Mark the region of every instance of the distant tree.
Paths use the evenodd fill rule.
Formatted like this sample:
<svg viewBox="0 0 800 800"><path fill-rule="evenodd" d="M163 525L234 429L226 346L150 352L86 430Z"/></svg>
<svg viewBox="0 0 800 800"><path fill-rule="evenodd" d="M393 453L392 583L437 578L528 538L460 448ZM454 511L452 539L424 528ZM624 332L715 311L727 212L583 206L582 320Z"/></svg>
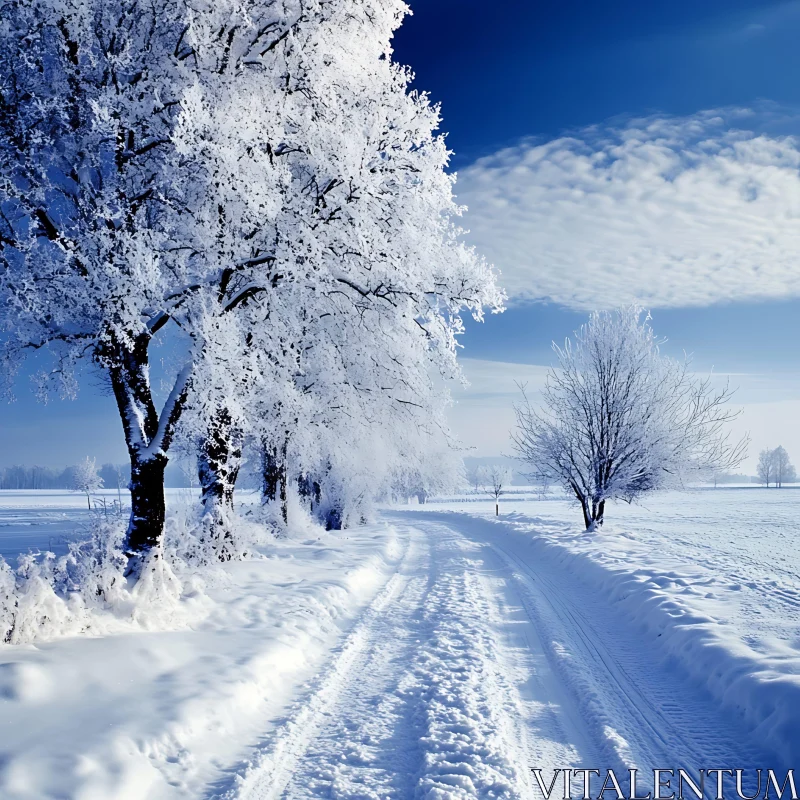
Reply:
<svg viewBox="0 0 800 800"><path fill-rule="evenodd" d="M782 446L778 446L772 452L771 457L773 468L774 481L777 488L781 488L784 482L790 482L794 481L796 477L796 473L795 469L791 463L787 451Z"/></svg>
<svg viewBox="0 0 800 800"><path fill-rule="evenodd" d="M487 491L495 498L495 504L496 516L499 516L499 499L505 492L506 487L511 483L512 473L510 469L498 464L491 464L485 468L485 472Z"/></svg>
<svg viewBox="0 0 800 800"><path fill-rule="evenodd" d="M118 492L118 498L119 508L122 509L122 498L121 491L123 487L127 487L129 480L129 472L126 467L118 464L106 463L100 468L99 473L105 487L108 488L116 487Z"/></svg>
<svg viewBox="0 0 800 800"><path fill-rule="evenodd" d="M523 391L523 403L516 408L517 427L513 437L519 456L537 469L548 469L579 502L587 531L603 523L606 500L618 498L631 503L644 492L681 484L684 479L729 469L742 462L747 442L730 443L723 427L737 415L726 406L732 394L727 387L713 391L708 380L697 380L689 370L689 361L679 362L661 355L655 334L637 307L610 312L596 312L563 348L554 345L560 369L551 369L543 392L544 409L533 409Z"/></svg>
<svg viewBox="0 0 800 800"><path fill-rule="evenodd" d="M103 479L99 476L96 465L96 460L87 456L83 461L74 466L73 487L73 491L80 491L85 493L87 497L87 506L91 511L91 493L103 487Z"/></svg>
<svg viewBox="0 0 800 800"><path fill-rule="evenodd" d="M486 480L486 471L484 467L476 464L466 470L466 477L471 487L476 494L479 493L485 484Z"/></svg>
<svg viewBox="0 0 800 800"><path fill-rule="evenodd" d="M768 488L774 476L773 468L774 466L773 451L769 449L764 449L759 454L759 458L757 466L757 472L760 482L765 484Z"/></svg>

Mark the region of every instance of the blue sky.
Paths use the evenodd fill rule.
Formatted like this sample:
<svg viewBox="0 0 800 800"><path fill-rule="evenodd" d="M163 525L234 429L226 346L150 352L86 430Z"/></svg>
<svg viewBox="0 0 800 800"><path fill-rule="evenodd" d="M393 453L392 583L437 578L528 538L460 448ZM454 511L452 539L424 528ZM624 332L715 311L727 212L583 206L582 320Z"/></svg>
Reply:
<svg viewBox="0 0 800 800"><path fill-rule="evenodd" d="M498 0L488 4L474 0L411 0L413 15L396 34L396 58L414 68L418 86L443 104L445 125L458 169L525 136L555 137L570 129L595 124L614 116L660 112L679 116L728 105L752 105L763 99L795 108L800 102L800 48L796 47L800 30L800 3L753 2L749 0L635 0L600 2L593 0L564 0L557 2Z"/></svg>
<svg viewBox="0 0 800 800"><path fill-rule="evenodd" d="M664 349L674 354L691 353L697 370L729 375L744 412L734 432L751 434L749 470L759 449L782 441L800 457L800 385L800 257L800 188L795 145L783 137L800 134L800 2L704 1L527 3L499 0L489 5L468 0L419 0L396 41L396 57L413 65L419 86L440 102L459 180L456 191L470 209L464 220L476 243L499 268L512 297L507 313L467 327L463 355L471 390L459 393L453 417L456 429L485 456L506 448L516 378L535 388L544 370L522 366L550 364L550 340L560 341L580 324L589 308L636 300L651 308L655 330L669 340ZM598 153L615 162L587 181L582 170ZM675 161L655 181L647 170L666 158ZM633 140L642 146L619 156L619 145ZM552 163L568 164L553 176Z"/></svg>
<svg viewBox="0 0 800 800"><path fill-rule="evenodd" d="M746 412L739 428L751 431L753 453L780 440L800 459L800 390L794 378L800 371L800 219L800 150L787 135L800 135L800 1L784 3L720 0L523 2L519 0L418 0L396 39L396 58L414 68L417 85L440 103L458 177L457 194L471 209L464 219L473 240L502 273L510 295L509 310L480 324L468 322L463 354L472 389L458 392L453 424L481 456L505 451L515 379L539 381L550 358L550 342L568 336L591 308L638 300L652 310L654 328L669 339L667 350L692 352L697 369L732 375ZM92 454L102 461L126 458L112 399L87 375L78 400L36 404L22 379L18 401L0 413L0 466L20 462L62 465Z"/></svg>

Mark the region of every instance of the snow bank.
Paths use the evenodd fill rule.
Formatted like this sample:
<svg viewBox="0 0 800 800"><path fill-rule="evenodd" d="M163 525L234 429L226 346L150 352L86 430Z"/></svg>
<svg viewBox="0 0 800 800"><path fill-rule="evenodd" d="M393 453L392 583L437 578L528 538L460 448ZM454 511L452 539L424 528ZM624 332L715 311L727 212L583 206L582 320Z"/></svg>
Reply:
<svg viewBox="0 0 800 800"><path fill-rule="evenodd" d="M459 514L459 525L511 552L516 557L585 593L585 602L602 601L614 608L640 634L645 658L667 659L724 707L739 715L760 740L790 767L800 751L800 661L799 636L785 640L772 635L749 643L736 623L737 586L728 574L716 574L713 565L693 563L691 550L686 546L686 563L678 570L671 564L658 564L659 555L637 543L635 535L610 528L592 535L578 530L575 525L516 513L496 519ZM497 533L510 534L498 540Z"/></svg>
<svg viewBox="0 0 800 800"><path fill-rule="evenodd" d="M368 526L330 535L319 528L264 545L253 560L226 564L206 573L206 587L196 587L196 599L202 598L203 615L166 631L164 621L141 617L124 629L90 638L85 636L0 648L0 690L5 724L0 731L0 797L12 799L72 797L82 800L194 797L207 793L209 784L236 765L244 746L258 740L269 719L278 718L298 686L316 671L321 661L383 585L402 554L403 542L390 526ZM178 580L164 561L130 593L160 596L160 605L173 609L185 605L193 584L182 574ZM133 605L140 610L155 608L150 596Z"/></svg>

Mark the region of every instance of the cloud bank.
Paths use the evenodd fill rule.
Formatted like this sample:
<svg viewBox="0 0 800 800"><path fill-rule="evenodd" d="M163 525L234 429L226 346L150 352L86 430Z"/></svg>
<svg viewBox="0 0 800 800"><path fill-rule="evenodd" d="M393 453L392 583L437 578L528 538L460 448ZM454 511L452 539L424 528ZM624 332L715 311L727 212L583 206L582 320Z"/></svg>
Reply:
<svg viewBox="0 0 800 800"><path fill-rule="evenodd" d="M800 297L800 141L793 137L750 132L743 128L757 119L747 110L724 110L680 118L652 117L614 126L593 127L546 143L528 141L481 159L458 174L458 199L470 208L464 219L470 241L500 269L503 283L512 300L547 300L578 310L609 308L635 301L652 308L703 306L719 302Z"/></svg>

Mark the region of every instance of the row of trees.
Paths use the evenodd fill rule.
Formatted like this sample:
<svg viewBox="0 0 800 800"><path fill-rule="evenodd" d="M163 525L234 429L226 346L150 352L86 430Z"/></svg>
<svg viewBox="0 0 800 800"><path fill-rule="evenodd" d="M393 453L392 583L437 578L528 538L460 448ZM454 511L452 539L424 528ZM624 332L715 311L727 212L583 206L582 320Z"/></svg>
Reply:
<svg viewBox="0 0 800 800"><path fill-rule="evenodd" d="M0 490L29 490L74 489L77 465L70 466L63 469L55 469L39 466L16 465L0 469ZM109 488L125 487L129 480L127 465L121 465L105 463L96 470L104 485Z"/></svg>
<svg viewBox="0 0 800 800"><path fill-rule="evenodd" d="M734 443L724 428L738 414L728 406L732 394L727 385L717 390L708 379L697 378L690 372L688 360L676 361L660 353L661 342L637 307L612 312L596 312L563 347L554 345L559 367L549 371L541 408L533 407L521 386L524 400L516 408L517 426L512 435L519 456L529 464L533 473L552 475L579 504L587 530L603 524L606 501L617 498L630 503L648 491L675 486L735 468L746 456L747 438Z"/></svg>
<svg viewBox="0 0 800 800"><path fill-rule="evenodd" d="M795 467L791 463L788 453L781 445L773 449L765 449L760 452L757 467L759 481L769 487L772 483L778 489L785 483L793 483L798 479Z"/></svg>
<svg viewBox="0 0 800 800"><path fill-rule="evenodd" d="M38 393L75 394L77 368L86 360L102 373L116 402L130 459L131 514L125 545L133 578L161 541L165 520L164 472L175 448L197 454L206 529L220 559L232 555L230 514L237 475L247 454L260 465L263 497L286 507L287 489L293 483L332 528L360 515L365 500L381 491L408 491L431 482L454 462L442 411L448 395L440 380L458 376L455 349L464 310L480 320L485 307L500 309L503 300L490 267L460 240L444 138L436 133L440 114L424 95L409 91L410 72L392 62L390 40L407 8L398 0L376 4L363 0L246 0L237 3L176 0L28 0L3 6L0 30L0 373L9 383L28 355L39 354ZM173 381L159 410L149 374L154 343L167 342Z"/></svg>

